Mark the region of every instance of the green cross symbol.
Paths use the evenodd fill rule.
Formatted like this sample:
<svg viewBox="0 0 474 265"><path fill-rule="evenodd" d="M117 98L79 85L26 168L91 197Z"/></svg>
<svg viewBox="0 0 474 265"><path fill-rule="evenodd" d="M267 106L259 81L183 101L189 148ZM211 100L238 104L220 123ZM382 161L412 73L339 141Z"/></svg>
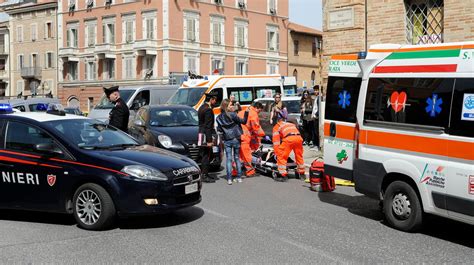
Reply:
<svg viewBox="0 0 474 265"><path fill-rule="evenodd" d="M336 157L339 164L341 164L348 159L348 156L346 150L342 149L344 150L341 150L341 152L337 153Z"/></svg>

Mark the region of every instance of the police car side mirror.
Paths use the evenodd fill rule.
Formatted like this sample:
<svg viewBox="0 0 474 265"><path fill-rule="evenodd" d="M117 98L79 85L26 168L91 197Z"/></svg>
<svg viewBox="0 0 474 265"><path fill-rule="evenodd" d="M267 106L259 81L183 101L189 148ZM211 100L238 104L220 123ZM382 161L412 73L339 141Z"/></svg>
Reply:
<svg viewBox="0 0 474 265"><path fill-rule="evenodd" d="M35 150L38 152L51 155L58 155L63 153L55 144L51 143L41 143L35 145Z"/></svg>

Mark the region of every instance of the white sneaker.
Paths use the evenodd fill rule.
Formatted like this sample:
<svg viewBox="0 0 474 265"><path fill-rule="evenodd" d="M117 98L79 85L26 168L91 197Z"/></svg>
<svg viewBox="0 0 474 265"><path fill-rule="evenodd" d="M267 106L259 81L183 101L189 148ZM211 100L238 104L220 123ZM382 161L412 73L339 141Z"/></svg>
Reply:
<svg viewBox="0 0 474 265"><path fill-rule="evenodd" d="M242 183L242 179L241 178L237 178L237 182L240 183Z"/></svg>
<svg viewBox="0 0 474 265"><path fill-rule="evenodd" d="M232 180L230 179L228 180L227 181L228 185L232 185Z"/></svg>

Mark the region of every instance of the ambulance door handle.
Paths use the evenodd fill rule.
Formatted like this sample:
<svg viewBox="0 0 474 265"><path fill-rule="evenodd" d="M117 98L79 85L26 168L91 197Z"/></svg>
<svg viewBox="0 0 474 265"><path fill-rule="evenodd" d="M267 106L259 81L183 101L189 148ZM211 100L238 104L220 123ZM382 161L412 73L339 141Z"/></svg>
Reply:
<svg viewBox="0 0 474 265"><path fill-rule="evenodd" d="M336 126L335 122L331 122L330 125L330 137L336 137Z"/></svg>

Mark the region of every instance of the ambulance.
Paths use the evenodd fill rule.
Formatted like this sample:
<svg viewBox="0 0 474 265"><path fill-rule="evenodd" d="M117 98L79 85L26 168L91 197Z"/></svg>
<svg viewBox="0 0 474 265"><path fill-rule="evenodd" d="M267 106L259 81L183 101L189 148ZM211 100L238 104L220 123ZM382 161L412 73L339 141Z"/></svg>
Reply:
<svg viewBox="0 0 474 265"><path fill-rule="evenodd" d="M246 75L242 76L222 75L216 75L204 76L194 75L187 77L181 86L169 100L168 104L177 105L175 104L186 105L193 107L197 110L205 101L205 93L209 93L214 90L218 96L217 105L220 105L221 101L228 98L233 95L243 108L251 105L254 100L258 98L272 98L277 93L282 93L288 96L294 96L297 92L296 81L295 77L286 77L275 74L273 75ZM214 113L219 115L220 109L216 106Z"/></svg>
<svg viewBox="0 0 474 265"><path fill-rule="evenodd" d="M474 225L474 42L465 42L430 45L401 45L395 44L373 45L366 54L332 56L330 61L324 124L324 148L325 172L335 177L354 181L356 191L382 201L384 216L390 225L402 231L416 231L421 226L426 212Z"/></svg>

